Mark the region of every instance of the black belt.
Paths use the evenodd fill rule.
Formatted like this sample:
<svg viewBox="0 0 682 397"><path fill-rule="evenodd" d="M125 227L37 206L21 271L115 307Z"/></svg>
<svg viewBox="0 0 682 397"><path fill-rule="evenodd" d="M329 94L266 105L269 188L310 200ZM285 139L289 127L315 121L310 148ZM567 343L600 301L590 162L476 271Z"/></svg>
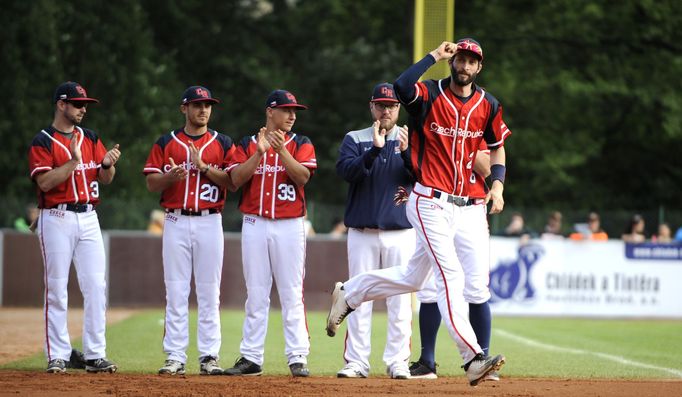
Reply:
<svg viewBox="0 0 682 397"><path fill-rule="evenodd" d="M201 211L196 211L181 209L166 209L166 213L171 213L183 215L188 216L200 216L219 213L221 212L220 210L215 208L205 210Z"/></svg>
<svg viewBox="0 0 682 397"><path fill-rule="evenodd" d="M51 208L55 209L64 210L75 212L78 213L82 213L91 211L95 210L95 206L91 204L60 204L53 207Z"/></svg>
<svg viewBox="0 0 682 397"><path fill-rule="evenodd" d="M477 199L469 198L460 196L456 196L439 191L440 190L433 189L433 197L441 199L442 195L445 195L447 198L447 202L454 204L461 207L466 206L474 205Z"/></svg>

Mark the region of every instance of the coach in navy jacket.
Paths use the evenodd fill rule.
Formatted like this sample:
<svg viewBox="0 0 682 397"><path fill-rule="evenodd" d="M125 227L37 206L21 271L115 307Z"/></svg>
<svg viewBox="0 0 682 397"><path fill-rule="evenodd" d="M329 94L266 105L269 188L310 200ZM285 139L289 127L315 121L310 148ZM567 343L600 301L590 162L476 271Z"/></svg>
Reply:
<svg viewBox="0 0 682 397"><path fill-rule="evenodd" d="M349 187L344 221L348 229L348 260L350 277L370 270L405 265L415 251L416 236L406 216L405 205L394 205L394 197L400 188L405 198L410 193L413 181L406 165L410 165L407 128L396 125L400 108L393 86L387 82L375 86L369 106L373 122L369 128L347 133L342 144L336 166L338 174L349 183ZM387 298L388 320L387 341L383 357L389 375L395 379L408 379L410 374L407 363L410 356L411 320L411 301L408 294ZM346 364L336 375L341 378L368 377L369 371L372 302L366 302L359 306L348 318L347 335L345 339L344 358Z"/></svg>
<svg viewBox="0 0 682 397"><path fill-rule="evenodd" d="M406 189L409 196L414 181L410 170L410 155L405 141L402 151L399 136L402 128L394 123L393 127L383 135L385 142L384 147L376 147L374 141L374 125L362 130L351 131L347 133L339 150L339 158L336 164L337 174L349 183L344 220L345 225L350 228L372 228L386 230L406 229L412 227L407 219L404 206L396 206L392 200L399 186ZM392 84L384 83L375 87L370 105L373 116L379 114L379 124L384 116L392 117L386 113L395 112L396 119L400 108L399 102L388 101L395 96ZM389 93L388 98L386 94L382 94L382 90ZM407 139L407 131L402 131Z"/></svg>

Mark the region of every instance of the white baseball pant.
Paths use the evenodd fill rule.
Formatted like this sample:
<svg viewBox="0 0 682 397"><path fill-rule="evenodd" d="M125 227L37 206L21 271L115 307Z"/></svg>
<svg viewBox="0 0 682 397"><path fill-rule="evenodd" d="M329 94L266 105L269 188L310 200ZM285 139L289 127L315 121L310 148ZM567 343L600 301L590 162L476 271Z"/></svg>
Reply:
<svg viewBox="0 0 682 397"><path fill-rule="evenodd" d="M394 266L406 266L408 261L414 252L416 243L416 236L413 229L394 230L362 229L351 228L348 232L347 245L350 277L375 269L381 269ZM383 357L385 364L390 367L396 364L408 362L411 353L410 346L412 313L411 308L411 298L409 294L402 294L386 298L388 320L387 339ZM369 359L371 351L371 320L373 301L363 303L349 315L345 343L344 358L347 363L355 363L361 365L365 373L369 372Z"/></svg>
<svg viewBox="0 0 682 397"><path fill-rule="evenodd" d="M418 237L417 249L406 267L396 267L371 271L350 279L344 285L346 301L351 308L357 308L362 302L420 290L424 287L432 271L435 275L439 309L452 338L456 343L461 356L465 363L473 359L476 354L482 352L468 318L468 305L464 298L464 287L465 283L464 270L458 258L454 243L456 233L466 228L464 212L467 207L459 207L442 199L420 195L413 191L410 196L407 205L407 213L408 219L415 229ZM431 267L422 259L425 255L430 259Z"/></svg>
<svg viewBox="0 0 682 397"><path fill-rule="evenodd" d="M285 353L289 365L295 363L306 363L310 347L303 295L303 284L305 273L305 230L303 217L286 219L270 219L252 215L244 215L242 230L242 256L244 276L247 288L247 299L245 305L245 317L240 351L243 357L259 365L264 363L264 349L273 277L276 284L281 305L285 343Z"/></svg>
<svg viewBox="0 0 682 397"><path fill-rule="evenodd" d="M458 258L464 271L465 282L464 291L464 298L467 303L482 304L490 299L489 283L490 261L490 238L485 204L462 207L462 227L455 232L454 242ZM420 303L432 303L437 302L437 290L434 276L429 278L424 288L415 294ZM428 256L423 259L428 261Z"/></svg>
<svg viewBox="0 0 682 397"><path fill-rule="evenodd" d="M162 242L162 248L166 299L165 332L163 342L163 347L168 359L186 363L187 359L186 351L189 344L189 324L188 301L191 288L190 282L194 273L198 310L197 338L199 357L212 356L218 358L221 345L221 330L219 306L220 285L223 263L224 243L221 213L202 216L189 216L167 213L165 218Z"/></svg>
<svg viewBox="0 0 682 397"><path fill-rule="evenodd" d="M44 313L46 322L46 336L45 351L48 361L55 359L69 360L72 350L67 325L68 294L67 287L71 262L73 261L77 274L79 286L84 298L83 338L83 353L88 360L106 357L106 342L105 338L106 318L106 271L104 245L96 211L79 213L55 209L41 209L37 229L44 261L45 269L44 275L45 291Z"/></svg>

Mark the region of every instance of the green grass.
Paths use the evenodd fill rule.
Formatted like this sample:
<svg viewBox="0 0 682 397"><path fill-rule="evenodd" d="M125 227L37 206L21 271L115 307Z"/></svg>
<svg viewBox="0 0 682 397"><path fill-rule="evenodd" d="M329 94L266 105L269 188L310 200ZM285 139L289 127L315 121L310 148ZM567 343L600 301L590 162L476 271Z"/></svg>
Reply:
<svg viewBox="0 0 682 397"><path fill-rule="evenodd" d="M508 360L502 373L509 376L577 378L682 378L682 321L639 320L635 321L609 320L513 318L496 317L493 326L492 353L505 353ZM108 356L118 363L122 372L135 373L155 373L166 358L162 350L163 310L148 310L107 328ZM334 338L327 337L324 328L327 313L309 312L308 317L311 340L310 368L314 375L333 375L344 365L342 356L345 328ZM289 374L285 355L280 311L272 311L266 343L264 371L268 374ZM239 355L243 311L223 311L221 362L227 368ZM461 360L445 328L441 326L436 355L441 375L462 375ZM371 363L373 375L383 375L385 370L382 358L386 332L386 313L374 315ZM188 373L198 373L196 342L196 311L192 311L190 318L190 345L188 351ZM31 357L1 366L6 369L43 370L46 362L41 352ZM412 340L413 360L418 358L420 346L417 316L413 322L414 331ZM673 372L641 365L672 369L678 372ZM80 340L73 344L79 348Z"/></svg>

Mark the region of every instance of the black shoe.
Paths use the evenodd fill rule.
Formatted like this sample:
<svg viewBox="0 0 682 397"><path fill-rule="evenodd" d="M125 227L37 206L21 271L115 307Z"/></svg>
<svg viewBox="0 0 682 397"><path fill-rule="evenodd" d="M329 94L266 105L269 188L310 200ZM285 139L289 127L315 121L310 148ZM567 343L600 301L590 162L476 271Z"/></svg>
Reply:
<svg viewBox="0 0 682 397"><path fill-rule="evenodd" d="M247 359L242 357L237 360L232 368L225 369L224 372L225 375L236 376L258 376L262 374L262 367Z"/></svg>
<svg viewBox="0 0 682 397"><path fill-rule="evenodd" d="M46 371L48 373L65 373L66 371L66 367L65 360L59 359L54 359L49 361Z"/></svg>
<svg viewBox="0 0 682 397"><path fill-rule="evenodd" d="M310 375L309 370L306 364L302 363L293 363L289 365L289 366L292 376L297 377L307 377Z"/></svg>
<svg viewBox="0 0 682 397"><path fill-rule="evenodd" d="M100 359L86 360L86 364L85 368L87 372L95 373L98 372L107 372L111 373L116 372L117 366L113 363L109 361L105 358L98 358Z"/></svg>
<svg viewBox="0 0 682 397"><path fill-rule="evenodd" d="M86 369L86 361L83 353L76 349L72 349L71 355L69 361L65 363L66 368L75 369Z"/></svg>
<svg viewBox="0 0 682 397"><path fill-rule="evenodd" d="M420 359L420 360L416 362L412 362L409 368L410 372L411 379L437 379L436 366L438 365L434 363L434 368L430 367L427 363Z"/></svg>

